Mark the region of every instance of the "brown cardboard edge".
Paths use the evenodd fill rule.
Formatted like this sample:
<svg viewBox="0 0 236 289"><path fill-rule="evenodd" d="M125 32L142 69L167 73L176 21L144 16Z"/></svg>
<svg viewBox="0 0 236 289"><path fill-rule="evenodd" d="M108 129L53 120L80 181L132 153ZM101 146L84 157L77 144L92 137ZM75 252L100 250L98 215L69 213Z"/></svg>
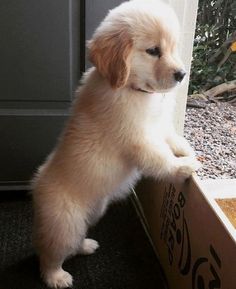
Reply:
<svg viewBox="0 0 236 289"><path fill-rule="evenodd" d="M204 192L205 188L204 190L202 183L201 185L202 180L195 174L192 175L191 180L194 184L199 190L212 211L213 211L216 217L224 228L226 232L236 244L236 231L234 227L226 215L213 197L209 196L207 196L207 192Z"/></svg>
<svg viewBox="0 0 236 289"><path fill-rule="evenodd" d="M214 215L218 223L222 228L227 236L236 244L236 239L232 233L229 229L230 225L235 232L236 235L236 231L233 226L225 215L224 213L215 201L216 205L207 197L205 193L203 193L203 189L201 185L201 179L194 173L191 178L190 178L183 184L175 184L177 189L182 190L182 187L185 187L186 190L189 191L191 186L196 192L196 190L200 192L200 196L206 203L209 209ZM138 186L133 192L134 198L133 198L136 209L141 221L145 231L155 252L157 257L160 259L160 254L159 256L158 250L155 246L151 236L151 231L152 231L145 215L145 211L142 204L142 197L140 201L138 194L143 190L145 194L145 188L147 184L151 181L151 185L149 189L153 187L153 180L149 178L144 181L144 187L141 180L141 189L138 184ZM160 188L166 183L154 181L157 185L159 184ZM144 207L145 208L145 204Z"/></svg>

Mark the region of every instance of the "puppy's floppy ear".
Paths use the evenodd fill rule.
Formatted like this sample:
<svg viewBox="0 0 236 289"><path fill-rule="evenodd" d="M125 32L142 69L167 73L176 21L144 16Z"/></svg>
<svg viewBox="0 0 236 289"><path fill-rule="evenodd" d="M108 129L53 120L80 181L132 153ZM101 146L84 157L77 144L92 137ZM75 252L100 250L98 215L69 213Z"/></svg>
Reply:
<svg viewBox="0 0 236 289"><path fill-rule="evenodd" d="M97 68L100 73L106 78L107 78L113 88L123 87L126 83L129 76L130 70L129 56L131 55L133 41L126 28L120 28L116 27L118 28L113 28L109 31L100 31L100 33L95 34L94 38L88 43L89 53L89 59Z"/></svg>

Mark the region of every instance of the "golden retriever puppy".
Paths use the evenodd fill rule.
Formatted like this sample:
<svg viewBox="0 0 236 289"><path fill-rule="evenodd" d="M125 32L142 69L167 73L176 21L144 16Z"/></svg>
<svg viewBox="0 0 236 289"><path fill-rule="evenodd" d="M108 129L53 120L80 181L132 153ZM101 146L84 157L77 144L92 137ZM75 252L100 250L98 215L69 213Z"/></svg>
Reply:
<svg viewBox="0 0 236 289"><path fill-rule="evenodd" d="M87 228L102 216L110 202L125 197L142 174L165 180L183 181L191 175L199 166L192 149L186 140L175 132L172 118L176 94L169 92L183 80L185 74L182 63L178 58L177 47L179 32L177 17L169 6L159 1L146 1L133 0L124 3L110 12L98 28L89 44L89 57L94 66L85 73L82 84L78 90L73 106L71 115L56 147L46 161L39 169L33 181L34 217L34 240L39 256L42 276L48 286L58 288L72 286L72 276L62 269L63 261L69 256L76 254L92 254L99 246L95 240L86 238Z"/></svg>

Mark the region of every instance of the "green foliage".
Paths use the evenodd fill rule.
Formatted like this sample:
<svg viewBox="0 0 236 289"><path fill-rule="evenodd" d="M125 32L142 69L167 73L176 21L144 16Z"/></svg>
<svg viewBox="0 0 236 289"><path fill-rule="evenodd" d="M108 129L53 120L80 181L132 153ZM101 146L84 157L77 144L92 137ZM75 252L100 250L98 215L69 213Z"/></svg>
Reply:
<svg viewBox="0 0 236 289"><path fill-rule="evenodd" d="M192 68L191 72L189 94L198 93L224 82L236 79L236 52L230 54L226 61L220 67L219 65L224 58L229 52L229 48L232 42L232 38L236 40L236 0L199 0L199 6L193 52Z"/></svg>

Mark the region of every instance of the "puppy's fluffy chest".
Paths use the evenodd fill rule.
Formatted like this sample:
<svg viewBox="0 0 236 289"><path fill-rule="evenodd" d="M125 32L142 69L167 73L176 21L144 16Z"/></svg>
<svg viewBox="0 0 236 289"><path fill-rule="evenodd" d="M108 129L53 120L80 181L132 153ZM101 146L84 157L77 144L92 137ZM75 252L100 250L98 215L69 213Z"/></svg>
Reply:
<svg viewBox="0 0 236 289"><path fill-rule="evenodd" d="M82 91L82 95L78 100L78 115L86 119L86 121L81 123L81 126L86 126L87 133L96 124L96 132L100 130L107 135L115 137L117 135L130 138L132 135L136 135L144 137L148 135L158 134L159 136L165 133L172 124L173 120L173 114L175 103L175 92L161 93L148 93L136 91L126 87L117 91L112 90L104 79L103 80L96 70L90 69L85 78L86 85ZM94 85L93 90L90 90L91 83Z"/></svg>
<svg viewBox="0 0 236 289"><path fill-rule="evenodd" d="M175 104L175 98L173 94L171 93L156 93L154 94L153 94L148 105L148 112L147 110L148 118L148 125L155 127L155 129L159 130L163 130L164 129L171 124L172 124L173 118L172 120L174 106Z"/></svg>
<svg viewBox="0 0 236 289"><path fill-rule="evenodd" d="M171 127L173 126L173 114L175 103L175 95L172 93L153 93L155 94L148 95L145 100L135 107L135 104L130 110L130 114L129 118L136 119L136 125L137 125L136 129L140 131L140 135L142 133L144 138L154 139L159 138L166 135Z"/></svg>

